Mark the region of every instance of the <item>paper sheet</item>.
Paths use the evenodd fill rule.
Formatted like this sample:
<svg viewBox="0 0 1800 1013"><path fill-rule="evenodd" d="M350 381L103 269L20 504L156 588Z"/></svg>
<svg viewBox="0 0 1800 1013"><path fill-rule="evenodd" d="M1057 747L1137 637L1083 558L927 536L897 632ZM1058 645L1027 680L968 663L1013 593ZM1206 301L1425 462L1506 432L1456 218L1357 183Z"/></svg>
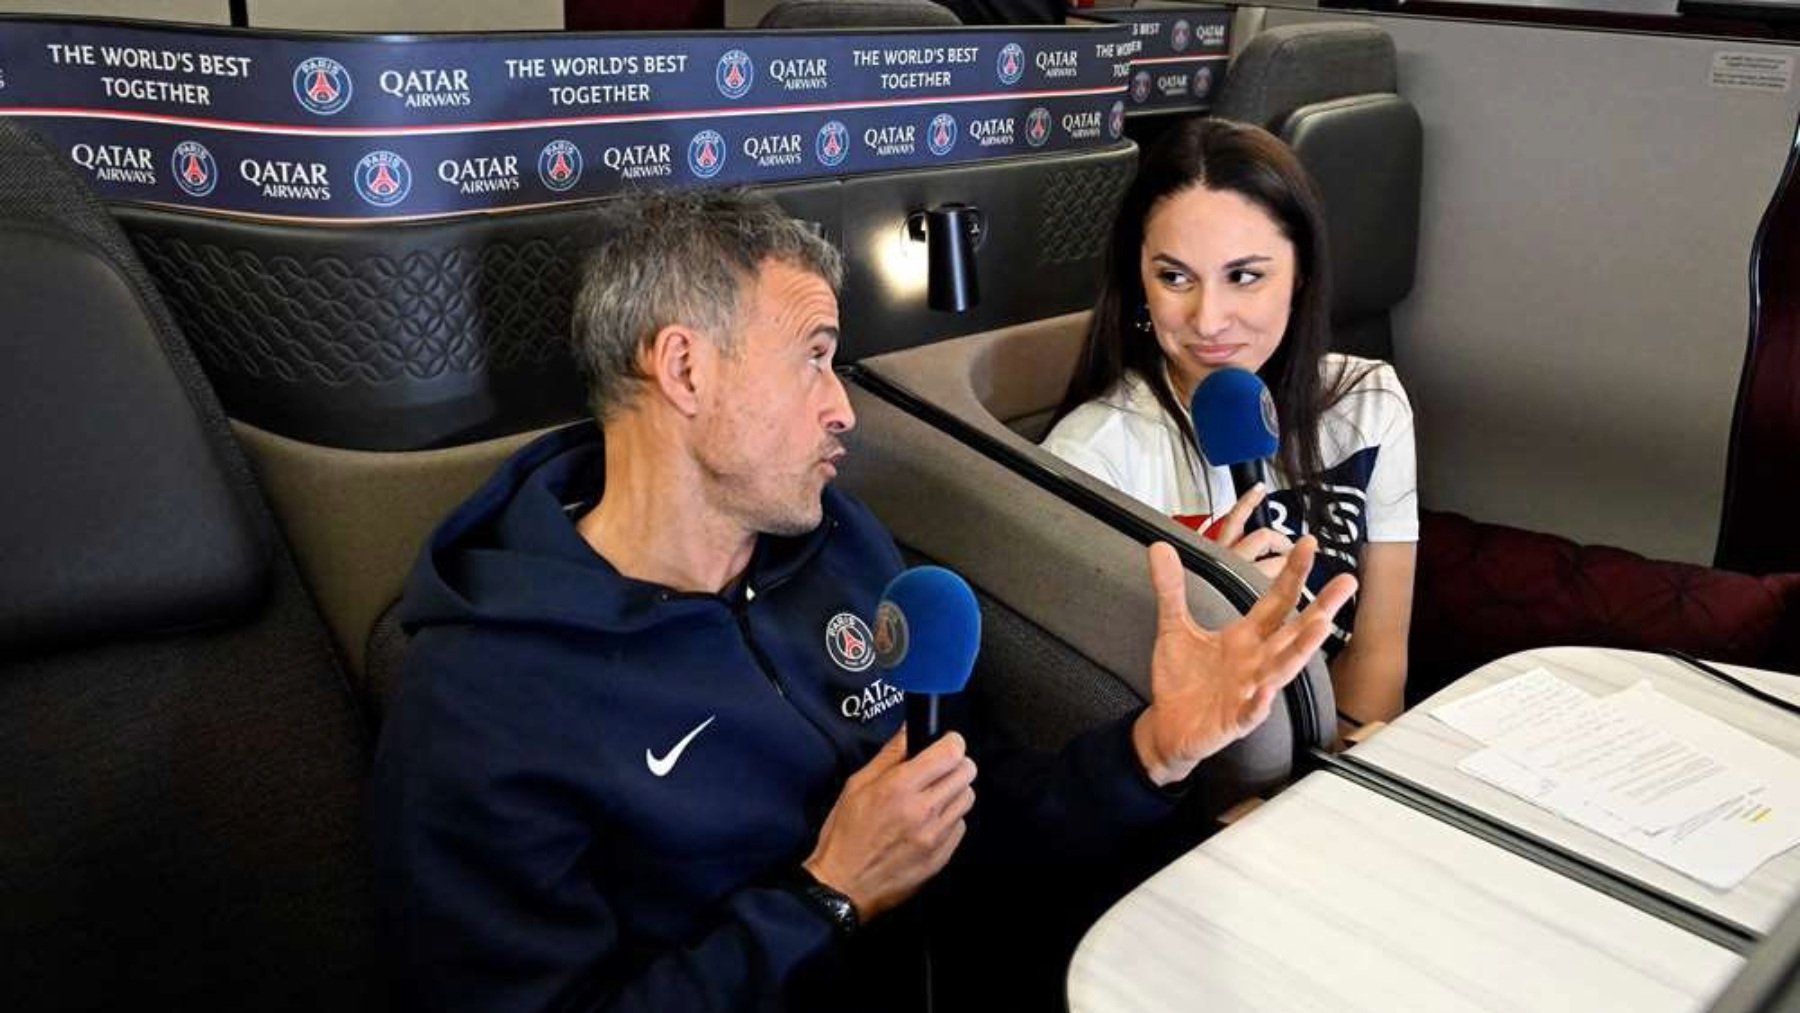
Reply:
<svg viewBox="0 0 1800 1013"><path fill-rule="evenodd" d="M1463 759L1459 769L1618 842L1717 889L1730 889L1770 858L1800 843L1800 759L1664 695L1646 682L1604 698L1594 698L1540 668L1439 709L1434 716L1490 746Z"/></svg>
<svg viewBox="0 0 1800 1013"><path fill-rule="evenodd" d="M1531 723L1554 718L1592 699L1590 694L1556 677L1542 667L1535 667L1524 674L1501 682L1456 701L1439 706L1431 712L1434 718L1484 744L1491 744L1502 735Z"/></svg>
<svg viewBox="0 0 1800 1013"><path fill-rule="evenodd" d="M1628 709L1613 696L1589 699L1546 720L1519 725L1493 741L1491 748L1555 783L1557 791L1580 798L1636 827L1654 832L1674 826L1715 809L1762 787L1762 783L1697 748L1682 736L1682 715L1671 712L1667 720L1659 722Z"/></svg>

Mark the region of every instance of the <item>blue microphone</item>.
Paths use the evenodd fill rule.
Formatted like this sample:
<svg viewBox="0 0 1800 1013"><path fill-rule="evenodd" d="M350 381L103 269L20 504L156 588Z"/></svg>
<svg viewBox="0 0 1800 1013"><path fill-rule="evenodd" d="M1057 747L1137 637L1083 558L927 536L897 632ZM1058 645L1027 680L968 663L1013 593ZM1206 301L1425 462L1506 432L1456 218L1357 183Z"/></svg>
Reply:
<svg viewBox="0 0 1800 1013"><path fill-rule="evenodd" d="M1241 498L1257 482L1269 483L1269 462L1279 450L1278 419L1273 399L1263 381L1251 371L1235 367L1221 367L1200 381L1191 399L1190 412L1198 444L1208 464L1229 467L1235 494ZM1266 500L1257 507L1246 530L1269 526Z"/></svg>
<svg viewBox="0 0 1800 1013"><path fill-rule="evenodd" d="M905 692L908 756L915 755L941 736L938 696L963 691L979 651L981 619L978 603L968 584L952 571L936 566L921 566L904 571L888 583L878 607L873 634L877 660L895 686Z"/></svg>

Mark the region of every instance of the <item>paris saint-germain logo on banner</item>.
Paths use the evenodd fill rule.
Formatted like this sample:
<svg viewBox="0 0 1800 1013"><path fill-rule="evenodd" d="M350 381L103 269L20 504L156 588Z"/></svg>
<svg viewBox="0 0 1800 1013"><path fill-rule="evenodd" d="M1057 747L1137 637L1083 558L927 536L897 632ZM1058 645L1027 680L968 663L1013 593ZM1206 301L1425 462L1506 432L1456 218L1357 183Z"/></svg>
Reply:
<svg viewBox="0 0 1800 1013"><path fill-rule="evenodd" d="M293 92L299 104L308 111L321 116L333 115L341 111L349 104L352 94L352 81L349 72L342 64L328 57L315 57L302 61L296 68L293 78Z"/></svg>
<svg viewBox="0 0 1800 1013"><path fill-rule="evenodd" d="M211 193L216 186L218 175L216 162L208 149L199 143L190 140L182 142L175 147L171 159L171 174L182 191L191 197L204 197Z"/></svg>
<svg viewBox="0 0 1800 1013"><path fill-rule="evenodd" d="M934 156L943 156L947 154L955 147L958 128L955 118L947 113L940 113L930 121L927 131L927 145Z"/></svg>
<svg viewBox="0 0 1800 1013"><path fill-rule="evenodd" d="M1025 61L1022 47L1016 43L1007 43L999 52L996 65L998 78L1002 84L1010 86L1017 83L1023 76Z"/></svg>
<svg viewBox="0 0 1800 1013"><path fill-rule="evenodd" d="M1148 100L1151 90L1151 74L1147 71L1139 71L1133 76L1131 88L1131 96L1134 103L1142 103Z"/></svg>
<svg viewBox="0 0 1800 1013"><path fill-rule="evenodd" d="M816 137L815 152L819 162L826 167L835 167L843 163L847 157L850 147L849 142L850 138L848 128L841 122L832 119L820 128Z"/></svg>
<svg viewBox="0 0 1800 1013"><path fill-rule="evenodd" d="M1171 31L1171 46L1177 52L1184 52L1192 39L1190 23L1184 19L1175 21Z"/></svg>
<svg viewBox="0 0 1800 1013"><path fill-rule="evenodd" d="M567 140L558 139L550 142L542 149L538 158L537 167L540 180L547 189L557 193L569 191L580 181L584 165L582 155L578 147Z"/></svg>
<svg viewBox="0 0 1800 1013"><path fill-rule="evenodd" d="M1026 140L1031 147L1040 147L1046 143L1051 135L1053 123L1051 115L1047 108L1040 106L1032 109L1026 118Z"/></svg>
<svg viewBox="0 0 1800 1013"><path fill-rule="evenodd" d="M726 155L725 141L720 133L709 129L696 134L691 141L688 150L688 164L693 175L701 179L709 179L717 176L724 167Z"/></svg>
<svg viewBox="0 0 1800 1013"><path fill-rule="evenodd" d="M404 158L392 151L378 150L365 155L358 163L354 175L355 188L360 196L371 205L382 208L392 207L402 202L409 195L412 184L412 173Z"/></svg>
<svg viewBox="0 0 1800 1013"><path fill-rule="evenodd" d="M1211 89L1213 77L1213 72L1211 67L1204 66L1197 69L1194 74L1192 84L1192 94L1197 99L1203 99L1207 97Z"/></svg>
<svg viewBox="0 0 1800 1013"><path fill-rule="evenodd" d="M1120 139L1123 135L1125 120L1125 107L1123 101L1115 101L1111 107L1109 114L1108 124L1111 137L1115 140Z"/></svg>
<svg viewBox="0 0 1800 1013"><path fill-rule="evenodd" d="M721 56L716 69L715 80L720 93L726 98L734 100L742 98L750 91L754 81L754 63L744 50L735 49L727 52Z"/></svg>

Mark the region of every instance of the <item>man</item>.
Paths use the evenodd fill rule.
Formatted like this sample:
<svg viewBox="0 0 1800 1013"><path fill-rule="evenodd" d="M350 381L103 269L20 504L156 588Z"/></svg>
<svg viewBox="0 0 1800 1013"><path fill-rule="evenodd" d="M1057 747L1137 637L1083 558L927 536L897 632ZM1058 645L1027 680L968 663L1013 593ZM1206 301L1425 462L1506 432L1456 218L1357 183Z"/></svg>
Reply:
<svg viewBox="0 0 1800 1013"><path fill-rule="evenodd" d="M599 425L560 430L523 449L434 534L411 579L401 617L414 642L379 752L372 804L379 892L409 1004L428 1008L713 1010L918 1008L917 918L896 911L957 854L976 804L974 757L960 734L907 759L898 706L855 720L839 704L879 676L826 641L828 627L866 622L901 560L889 536L861 505L829 487L855 419L832 362L838 339L836 252L764 197L719 193L647 196L614 202L576 303L574 338ZM1069 855L1103 854L1115 839L1168 813L1174 786L1201 760L1254 728L1318 644L1352 586L1333 584L1298 621L1286 623L1313 552L1303 543L1273 592L1252 614L1216 636L1196 628L1185 609L1181 568L1167 545L1150 555L1160 606L1150 707L1080 738L1030 778L1015 775L1017 756L978 741L999 833L1050 834Z"/></svg>

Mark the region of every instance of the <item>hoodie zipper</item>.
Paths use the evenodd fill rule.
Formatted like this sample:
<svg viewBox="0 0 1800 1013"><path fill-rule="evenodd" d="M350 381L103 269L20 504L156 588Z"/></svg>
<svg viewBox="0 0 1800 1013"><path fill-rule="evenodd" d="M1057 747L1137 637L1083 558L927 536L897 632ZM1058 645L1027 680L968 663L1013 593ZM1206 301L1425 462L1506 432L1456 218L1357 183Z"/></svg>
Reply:
<svg viewBox="0 0 1800 1013"><path fill-rule="evenodd" d="M758 666L775 692L784 699L788 699L788 695L771 661L753 636L747 612L749 596L755 592L746 584L746 599L730 603L731 610L736 621L742 638L755 659Z"/></svg>
<svg viewBox="0 0 1800 1013"><path fill-rule="evenodd" d="M841 764L850 764L853 760L845 747L831 732L791 698L782 682L772 661L755 638L749 621L748 607L753 600L778 588L822 550L824 539L820 538L807 556L788 569L787 573L765 585L759 590L747 578L744 585L744 593L735 600L726 600L737 624L740 635L756 662L758 667L776 693L823 738ZM835 528L836 521L827 518L826 522Z"/></svg>

